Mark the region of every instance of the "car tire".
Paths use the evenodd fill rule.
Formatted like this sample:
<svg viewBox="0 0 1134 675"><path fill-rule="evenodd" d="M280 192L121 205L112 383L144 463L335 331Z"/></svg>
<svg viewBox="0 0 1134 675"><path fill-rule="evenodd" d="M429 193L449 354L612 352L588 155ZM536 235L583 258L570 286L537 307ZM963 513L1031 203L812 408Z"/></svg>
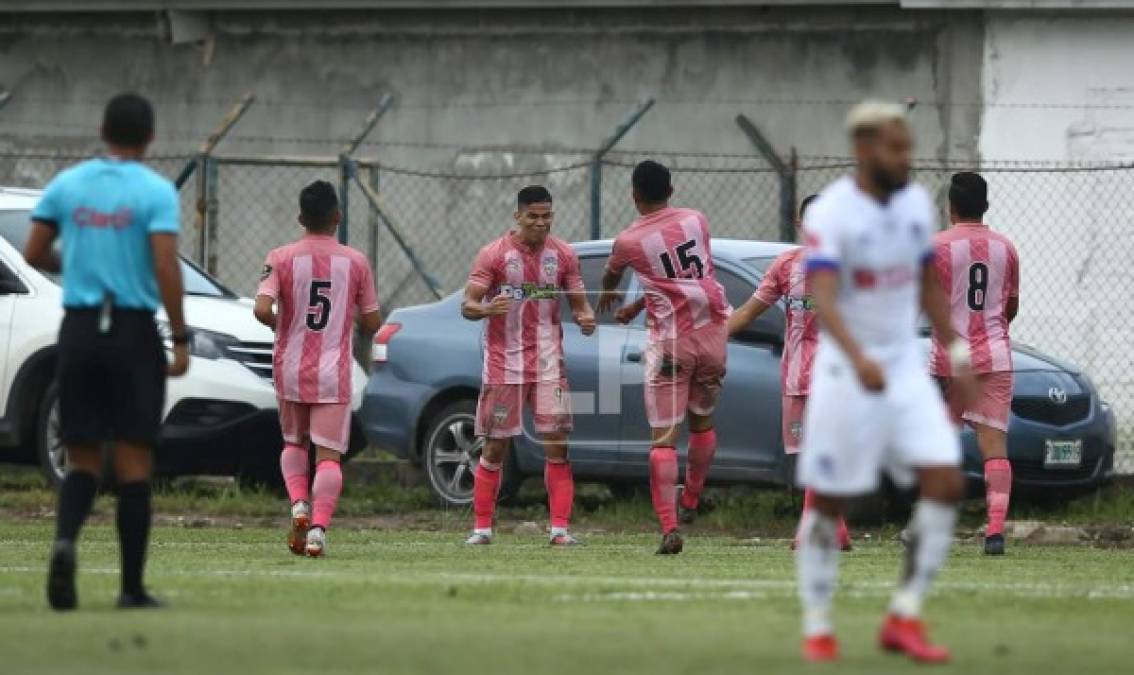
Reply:
<svg viewBox="0 0 1134 675"><path fill-rule="evenodd" d="M36 438L37 456L40 468L44 476L53 487L57 487L62 481L66 467L65 461L66 455L61 439L59 420L59 404L58 385L52 381L44 392L37 410L36 429Z"/></svg>
<svg viewBox="0 0 1134 675"><path fill-rule="evenodd" d="M425 421L426 427L419 453L422 468L432 490L445 505L464 506L472 503L473 473L479 461L484 439L474 436L476 402L468 398L448 404ZM518 470L513 453L509 452L504 465L497 502L505 502L512 499L518 491L523 479Z"/></svg>

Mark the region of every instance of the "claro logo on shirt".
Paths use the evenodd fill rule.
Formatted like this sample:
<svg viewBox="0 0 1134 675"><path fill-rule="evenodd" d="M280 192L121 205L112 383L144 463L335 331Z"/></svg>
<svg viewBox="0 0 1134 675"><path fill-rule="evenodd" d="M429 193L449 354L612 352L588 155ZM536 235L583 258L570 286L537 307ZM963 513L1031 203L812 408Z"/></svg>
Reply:
<svg viewBox="0 0 1134 675"><path fill-rule="evenodd" d="M907 285L913 282L916 278L914 270L908 266L900 265L877 270L866 268L857 268L853 270L853 278L856 287L860 289L891 289Z"/></svg>
<svg viewBox="0 0 1134 675"><path fill-rule="evenodd" d="M551 284L538 284L530 282L517 285L505 284L500 287L500 293L507 295L518 301L527 300L536 300L557 299L560 292L558 286Z"/></svg>
<svg viewBox="0 0 1134 675"><path fill-rule="evenodd" d="M78 226L98 229L111 228L119 230L129 227L133 222L133 211L128 208L121 208L113 212L107 213L85 207L78 207L72 213L72 221Z"/></svg>

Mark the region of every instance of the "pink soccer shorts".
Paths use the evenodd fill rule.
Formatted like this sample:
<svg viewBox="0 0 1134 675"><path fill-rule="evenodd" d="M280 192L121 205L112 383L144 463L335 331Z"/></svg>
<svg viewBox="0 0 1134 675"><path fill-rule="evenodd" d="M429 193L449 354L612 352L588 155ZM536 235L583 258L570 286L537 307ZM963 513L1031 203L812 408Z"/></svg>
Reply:
<svg viewBox="0 0 1134 675"><path fill-rule="evenodd" d="M1007 432L1011 406L1013 387L1013 373L1008 371L977 374L980 392L977 400L969 406L961 406L949 392L950 379L943 378L943 386L949 406L951 417L957 425L967 421L970 425L979 424Z"/></svg>
<svg viewBox="0 0 1134 675"><path fill-rule="evenodd" d="M535 432L540 434L570 432L573 427L572 410L570 402L570 393L565 377L557 381L519 384L487 384L482 386L478 402L475 430L476 435L495 439L510 438L521 434L522 428L522 414L525 405L532 407Z"/></svg>
<svg viewBox="0 0 1134 675"><path fill-rule="evenodd" d="M329 403L311 404L285 400L278 400L281 429L285 443L306 447L310 443L346 454L349 447L351 416L351 403Z"/></svg>
<svg viewBox="0 0 1134 675"><path fill-rule="evenodd" d="M671 340L652 344L647 347L645 362L645 407L651 428L659 429L671 427L684 421L686 409L698 415L707 416L713 413L717 404L726 370L727 348L727 324L723 322L705 326Z"/></svg>
<svg viewBox="0 0 1134 675"><path fill-rule="evenodd" d="M800 449L804 416L808 396L801 396L783 395L782 400L782 437L786 454L797 454Z"/></svg>

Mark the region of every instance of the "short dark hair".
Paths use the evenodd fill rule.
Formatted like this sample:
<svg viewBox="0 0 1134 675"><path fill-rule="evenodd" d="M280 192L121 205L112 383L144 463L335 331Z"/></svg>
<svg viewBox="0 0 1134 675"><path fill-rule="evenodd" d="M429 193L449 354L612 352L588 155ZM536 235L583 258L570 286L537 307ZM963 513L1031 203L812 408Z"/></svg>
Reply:
<svg viewBox="0 0 1134 675"><path fill-rule="evenodd" d="M123 93L113 97L105 107L102 125L103 138L109 144L126 147L138 147L146 145L152 139L154 130L154 112L151 104L146 98L134 93Z"/></svg>
<svg viewBox="0 0 1134 675"><path fill-rule="evenodd" d="M552 203L552 196L548 189L540 185L531 185L525 187L520 190L517 196L517 207L521 210L528 205L539 203Z"/></svg>
<svg viewBox="0 0 1134 675"><path fill-rule="evenodd" d="M979 220L988 209L987 192L987 183L980 175L974 172L959 172L952 176L949 191L949 201L952 208L958 217L965 219Z"/></svg>
<svg viewBox="0 0 1134 675"><path fill-rule="evenodd" d="M800 203L799 210L799 217L802 218L805 214L807 210L811 205L819 196L818 194L810 194L802 199Z"/></svg>
<svg viewBox="0 0 1134 675"><path fill-rule="evenodd" d="M331 183L323 180L317 180L305 187L301 192L299 198L300 213L302 224L309 230L319 231L328 229L332 224L334 215L340 206L335 189Z"/></svg>
<svg viewBox="0 0 1134 675"><path fill-rule="evenodd" d="M652 204L661 203L667 201L672 191L671 172L664 165L652 160L644 160L636 165L633 171L632 178L633 189L644 202Z"/></svg>

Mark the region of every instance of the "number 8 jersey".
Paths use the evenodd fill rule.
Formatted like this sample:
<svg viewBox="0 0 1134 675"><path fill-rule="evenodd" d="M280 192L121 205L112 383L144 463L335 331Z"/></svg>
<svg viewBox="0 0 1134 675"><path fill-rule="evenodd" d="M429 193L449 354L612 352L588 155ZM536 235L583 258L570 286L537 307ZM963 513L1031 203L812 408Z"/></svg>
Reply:
<svg viewBox="0 0 1134 675"><path fill-rule="evenodd" d="M981 223L957 223L951 228L935 235L936 271L950 306L952 327L960 337L969 341L974 373L1006 372L1012 370L1009 322L1006 313L1009 298L1019 297L1019 265L1017 252L1010 240ZM949 361L941 345L935 339L931 359L931 373L940 376L951 376Z"/></svg>
<svg viewBox="0 0 1134 675"><path fill-rule="evenodd" d="M309 404L350 402L352 391L353 328L356 315L372 313L379 310L372 271L367 260L360 252L341 244L332 236L308 234L297 241L271 251L265 262L257 294L276 299L278 316L273 355L274 381L279 399Z"/></svg>
<svg viewBox="0 0 1134 675"><path fill-rule="evenodd" d="M669 340L706 326L727 321L730 309L723 289L716 279L711 253L709 228L705 216L697 210L667 207L639 218L616 238L607 267L612 273L619 274L628 266L637 272L645 293L648 325L651 341Z"/></svg>

